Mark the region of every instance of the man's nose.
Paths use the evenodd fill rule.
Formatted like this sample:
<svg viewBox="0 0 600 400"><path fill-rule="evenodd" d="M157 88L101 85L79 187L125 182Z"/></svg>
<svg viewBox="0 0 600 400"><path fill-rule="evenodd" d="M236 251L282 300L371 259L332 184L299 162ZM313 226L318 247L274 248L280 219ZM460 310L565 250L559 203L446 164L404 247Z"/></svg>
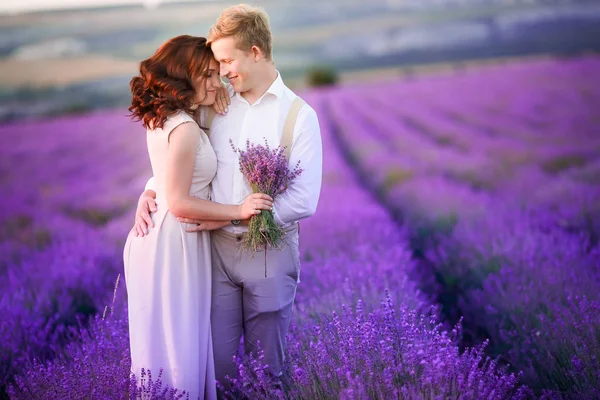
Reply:
<svg viewBox="0 0 600 400"><path fill-rule="evenodd" d="M220 73L221 77L226 77L228 73L228 71L226 67L226 64L222 63L220 65Z"/></svg>

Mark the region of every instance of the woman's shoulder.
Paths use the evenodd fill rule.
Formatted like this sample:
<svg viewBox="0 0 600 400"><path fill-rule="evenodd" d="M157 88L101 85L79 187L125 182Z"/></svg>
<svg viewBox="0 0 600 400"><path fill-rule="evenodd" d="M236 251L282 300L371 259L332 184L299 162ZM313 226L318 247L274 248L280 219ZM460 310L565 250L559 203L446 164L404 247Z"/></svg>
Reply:
<svg viewBox="0 0 600 400"><path fill-rule="evenodd" d="M175 124L175 126L181 124L179 123L188 122L192 122L196 123L196 121L191 115L184 111L179 111L174 114L168 117L166 123L164 124L168 124L167 123L171 125Z"/></svg>
<svg viewBox="0 0 600 400"><path fill-rule="evenodd" d="M197 123L194 118L184 111L179 111L167 117L164 123L162 128L153 130L154 129L149 129L152 131L161 131L168 134L169 133L178 126L184 123L193 123L197 125Z"/></svg>

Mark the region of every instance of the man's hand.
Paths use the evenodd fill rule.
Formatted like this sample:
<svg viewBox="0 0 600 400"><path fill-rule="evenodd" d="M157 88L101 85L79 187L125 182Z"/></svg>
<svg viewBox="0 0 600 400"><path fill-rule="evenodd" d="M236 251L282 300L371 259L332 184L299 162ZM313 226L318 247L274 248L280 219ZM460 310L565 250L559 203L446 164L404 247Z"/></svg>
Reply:
<svg viewBox="0 0 600 400"><path fill-rule="evenodd" d="M216 230L224 227L230 224L230 221L203 221L195 219L181 217L177 217L178 221L192 224L196 224L196 226L191 228L187 228L186 231L192 233L190 232L195 232ZM250 218L242 220L242 225L248 225Z"/></svg>
<svg viewBox="0 0 600 400"><path fill-rule="evenodd" d="M148 232L148 227L154 227L154 225L150 215L151 212L157 212L157 206L155 201L156 193L151 190L145 190L139 198L135 216L135 223L133 229L136 237L144 237Z"/></svg>
<svg viewBox="0 0 600 400"><path fill-rule="evenodd" d="M216 96L215 101L212 106L215 111L220 114L225 114L228 110L228 106L231 102L227 88L223 84L216 92Z"/></svg>
<svg viewBox="0 0 600 400"><path fill-rule="evenodd" d="M204 221L190 218L178 217L178 221L191 224L195 224L195 227L187 228L186 231L192 233L190 232L194 232L209 231L219 229L230 224L230 221Z"/></svg>

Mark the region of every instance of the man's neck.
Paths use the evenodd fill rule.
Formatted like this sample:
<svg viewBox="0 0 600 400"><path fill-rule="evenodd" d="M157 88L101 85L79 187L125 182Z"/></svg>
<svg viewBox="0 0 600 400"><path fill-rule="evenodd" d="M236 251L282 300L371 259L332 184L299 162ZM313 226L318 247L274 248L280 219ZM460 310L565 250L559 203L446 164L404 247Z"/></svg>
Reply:
<svg viewBox="0 0 600 400"><path fill-rule="evenodd" d="M262 76L259 77L257 85L253 88L245 92L240 93L243 98L250 104L254 104L258 99L262 97L277 78L278 74L277 70L272 63Z"/></svg>

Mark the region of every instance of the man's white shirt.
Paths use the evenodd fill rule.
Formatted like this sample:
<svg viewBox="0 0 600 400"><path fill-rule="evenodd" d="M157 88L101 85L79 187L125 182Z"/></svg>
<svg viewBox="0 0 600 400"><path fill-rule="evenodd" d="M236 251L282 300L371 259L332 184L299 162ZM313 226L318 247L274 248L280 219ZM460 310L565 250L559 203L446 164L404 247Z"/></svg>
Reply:
<svg viewBox="0 0 600 400"><path fill-rule="evenodd" d="M276 79L262 97L251 105L238 93L233 94L227 115L215 115L210 131L210 140L216 154L218 162L217 173L212 182L211 200L223 204L240 204L252 191L239 169L238 155L232 150L230 138L236 148L245 149L247 141L258 144L268 143L271 148L279 147L283 131L283 127L293 100L297 97L283 82L279 73ZM304 104L299 111L294 129L289 164L291 170L299 162L303 172L293 182L284 193L276 197L273 211L276 222L284 227L314 214L318 203L322 180L322 143L319 123L316 113L308 104ZM222 229L237 234L247 231L248 227L228 225ZM151 189L153 185L151 178L146 187Z"/></svg>

